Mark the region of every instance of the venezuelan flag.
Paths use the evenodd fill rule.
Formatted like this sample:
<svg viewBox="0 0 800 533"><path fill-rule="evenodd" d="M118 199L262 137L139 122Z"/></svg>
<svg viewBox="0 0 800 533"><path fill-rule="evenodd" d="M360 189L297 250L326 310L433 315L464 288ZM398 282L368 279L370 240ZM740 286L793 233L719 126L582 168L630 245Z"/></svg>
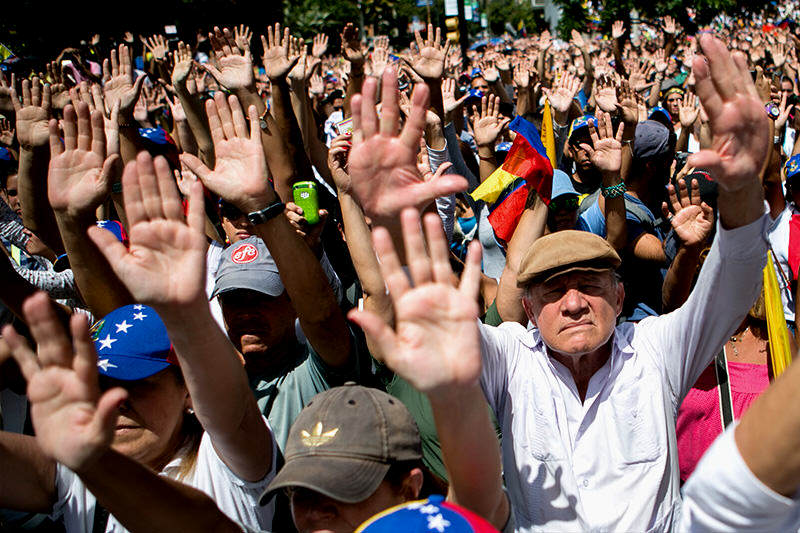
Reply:
<svg viewBox="0 0 800 533"><path fill-rule="evenodd" d="M767 253L767 264L763 270L765 305L773 378L779 377L791 363L792 358L789 340L789 334L785 318L778 280L771 253Z"/></svg>
<svg viewBox="0 0 800 533"><path fill-rule="evenodd" d="M498 239L507 243L513 234L526 203L528 192L531 188L537 191L545 204L549 204L552 187L553 168L541 139L540 133L532 123L518 116L509 124L509 128L517 134L502 166L497 169L477 188L470 194L474 200L482 200L489 206L490 212L488 219Z"/></svg>

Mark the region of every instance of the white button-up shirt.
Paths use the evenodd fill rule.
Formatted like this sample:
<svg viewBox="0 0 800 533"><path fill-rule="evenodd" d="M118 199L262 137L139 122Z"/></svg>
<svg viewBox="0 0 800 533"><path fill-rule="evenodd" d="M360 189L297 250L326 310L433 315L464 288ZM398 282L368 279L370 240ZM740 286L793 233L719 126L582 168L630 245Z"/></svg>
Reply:
<svg viewBox="0 0 800 533"><path fill-rule="evenodd" d="M766 234L770 217L765 215L755 223L729 231L718 227L717 235L692 294L679 311L633 323L624 323L615 329L610 359L591 377L583 403L568 369L550 357L537 329L528 330L516 323L481 327L483 367L481 384L501 426L504 474L517 531L669 531L677 521L680 509L677 447L675 433L676 414L683 397L741 321L759 293L766 256Z"/></svg>

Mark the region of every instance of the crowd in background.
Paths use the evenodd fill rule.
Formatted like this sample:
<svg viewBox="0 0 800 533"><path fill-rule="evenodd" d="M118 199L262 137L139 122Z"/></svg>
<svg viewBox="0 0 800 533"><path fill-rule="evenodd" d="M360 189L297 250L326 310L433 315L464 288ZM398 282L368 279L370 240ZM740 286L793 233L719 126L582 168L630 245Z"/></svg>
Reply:
<svg viewBox="0 0 800 533"><path fill-rule="evenodd" d="M800 266L800 52L794 0L748 18L721 15L691 34L668 15L655 24L614 22L610 34L572 32L568 42L548 33L477 41L463 51L430 25L403 48L384 35L362 39L356 26L306 39L275 23L258 36L249 26L205 28L193 40L126 34L115 43L97 34L30 71L9 60L0 68L0 531L438 531L788 531L800 529L800 368L790 363L800 337L794 318Z"/></svg>

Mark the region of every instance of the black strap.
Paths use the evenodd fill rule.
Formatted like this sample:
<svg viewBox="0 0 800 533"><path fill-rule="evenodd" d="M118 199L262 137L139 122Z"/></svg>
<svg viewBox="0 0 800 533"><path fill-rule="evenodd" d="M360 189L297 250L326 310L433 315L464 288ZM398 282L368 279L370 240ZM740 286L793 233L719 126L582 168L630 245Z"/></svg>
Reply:
<svg viewBox="0 0 800 533"><path fill-rule="evenodd" d="M715 357L714 362L715 371L718 385L721 421L723 430L732 423L734 418L727 360L724 347Z"/></svg>
<svg viewBox="0 0 800 533"><path fill-rule="evenodd" d="M105 533L107 526L109 518L109 512L98 502L96 502L95 507L92 530L92 533Z"/></svg>

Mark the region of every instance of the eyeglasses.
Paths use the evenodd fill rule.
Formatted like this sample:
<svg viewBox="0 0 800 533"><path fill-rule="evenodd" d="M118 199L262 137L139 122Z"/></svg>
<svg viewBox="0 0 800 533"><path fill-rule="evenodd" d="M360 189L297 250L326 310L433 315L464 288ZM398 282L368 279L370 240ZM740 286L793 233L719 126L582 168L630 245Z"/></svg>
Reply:
<svg viewBox="0 0 800 533"><path fill-rule="evenodd" d="M579 204L577 196L568 195L570 196L565 196L559 197L551 201L549 205L549 209L553 211L564 210L574 210L578 208Z"/></svg>

